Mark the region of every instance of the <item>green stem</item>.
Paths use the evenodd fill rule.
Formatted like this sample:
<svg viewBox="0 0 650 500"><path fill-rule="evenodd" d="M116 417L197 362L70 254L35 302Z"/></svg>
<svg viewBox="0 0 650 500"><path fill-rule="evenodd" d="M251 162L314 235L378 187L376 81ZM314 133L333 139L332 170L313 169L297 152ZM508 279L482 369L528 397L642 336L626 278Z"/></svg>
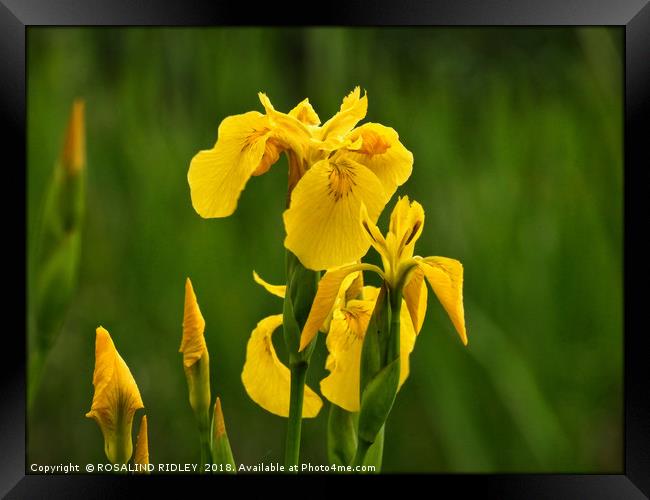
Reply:
<svg viewBox="0 0 650 500"><path fill-rule="evenodd" d="M201 458L200 469L202 473L205 469L205 464L212 464L212 458L210 440L210 430L209 419L207 413L199 421L199 432L200 440Z"/></svg>
<svg viewBox="0 0 650 500"><path fill-rule="evenodd" d="M287 431L286 439L285 458L285 466L288 471L297 472L297 466L299 462L303 403L304 395L304 389L308 365L308 362L298 362L291 365L291 377L290 404Z"/></svg>

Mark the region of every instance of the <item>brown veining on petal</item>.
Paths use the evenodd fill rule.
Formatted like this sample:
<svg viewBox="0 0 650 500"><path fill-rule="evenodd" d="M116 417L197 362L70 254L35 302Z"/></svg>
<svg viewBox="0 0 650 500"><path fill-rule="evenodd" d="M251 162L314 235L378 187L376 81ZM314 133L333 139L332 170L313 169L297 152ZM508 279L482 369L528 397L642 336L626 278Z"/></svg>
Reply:
<svg viewBox="0 0 650 500"><path fill-rule="evenodd" d="M243 152L253 146L257 140L261 138L269 132L270 132L270 128L267 127L263 127L259 129L252 128L249 134L245 138L242 145L241 150Z"/></svg>
<svg viewBox="0 0 650 500"><path fill-rule="evenodd" d="M355 178L356 174L353 166L348 162L344 160L341 160L335 163L330 163L331 168L329 175L329 182L328 193L336 201L340 200L351 192L356 183Z"/></svg>

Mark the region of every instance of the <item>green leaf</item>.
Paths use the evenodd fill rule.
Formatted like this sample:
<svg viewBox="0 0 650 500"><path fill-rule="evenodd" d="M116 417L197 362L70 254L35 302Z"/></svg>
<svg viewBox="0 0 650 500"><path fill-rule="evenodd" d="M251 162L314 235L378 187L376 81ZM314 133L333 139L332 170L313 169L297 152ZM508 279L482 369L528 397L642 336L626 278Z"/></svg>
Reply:
<svg viewBox="0 0 650 500"><path fill-rule="evenodd" d="M390 308L389 299L386 287L382 286L376 301L376 304L369 322L363 342L360 366L360 386L362 391L369 382L381 369L383 365L384 355L386 348L386 343L385 339L388 337L390 325Z"/></svg>
<svg viewBox="0 0 650 500"><path fill-rule="evenodd" d="M78 272L80 252L80 232L76 230L66 234L42 261L36 280L35 305L37 329L32 333L36 338L32 339L31 347L44 353L48 351L54 343L62 326L67 309L75 291Z"/></svg>
<svg viewBox="0 0 650 500"><path fill-rule="evenodd" d="M395 399L398 387L400 371L400 360L398 358L381 370L368 384L363 390L361 400L361 409L359 417L359 424L358 437L369 443L374 443L377 435L383 426L389 414Z"/></svg>
<svg viewBox="0 0 650 500"><path fill-rule="evenodd" d="M331 404L328 421L327 434L327 448L329 461L337 465L349 465L354 457L357 445L357 427L358 413L349 412L334 404Z"/></svg>
<svg viewBox="0 0 650 500"><path fill-rule="evenodd" d="M383 457L385 426L382 427L376 437L374 443L370 447L362 464L367 466L371 465L375 467L375 471L367 471L370 473L380 473L382 465Z"/></svg>

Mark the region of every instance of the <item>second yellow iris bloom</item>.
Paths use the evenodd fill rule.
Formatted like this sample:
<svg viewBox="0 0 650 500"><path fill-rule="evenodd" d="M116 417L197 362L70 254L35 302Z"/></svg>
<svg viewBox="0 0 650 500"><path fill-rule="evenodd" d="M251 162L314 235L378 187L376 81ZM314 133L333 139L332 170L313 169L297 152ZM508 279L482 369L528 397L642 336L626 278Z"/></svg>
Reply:
<svg viewBox="0 0 650 500"><path fill-rule="evenodd" d="M327 332L327 346L329 354L325 366L331 373L320 382L321 392L329 401L348 411L355 412L360 409L360 363L363 340L379 291L376 287L362 285L360 273L350 273L338 288L334 309L328 317L323 319L321 330ZM279 416L288 416L290 387L289 370L278 358L271 340L272 332L282 325L282 314L268 317L259 322L249 340L242 378L247 393L261 407ZM416 334L408 312L404 306L401 315L402 326L400 387L409 375L409 355L414 347ZM311 388L306 386L302 417L316 417L323 403L320 398ZM271 285L254 273L254 280L272 294L284 299L286 286Z"/></svg>

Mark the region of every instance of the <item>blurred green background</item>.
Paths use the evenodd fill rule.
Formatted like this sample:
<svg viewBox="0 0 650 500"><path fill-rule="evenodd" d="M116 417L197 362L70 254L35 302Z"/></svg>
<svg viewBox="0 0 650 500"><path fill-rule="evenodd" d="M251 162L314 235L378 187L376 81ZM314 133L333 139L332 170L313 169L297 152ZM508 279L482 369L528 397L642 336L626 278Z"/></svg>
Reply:
<svg viewBox="0 0 650 500"><path fill-rule="evenodd" d="M621 472L622 464L622 30L618 28L494 28L282 29L28 28L28 250L32 249L44 191L59 152L71 103L78 96L87 100L88 193L79 292L45 368L44 379L28 420L28 461L43 464L105 462L102 437L95 422L83 417L92 402L95 327L106 326L133 373L147 408L151 462L192 463L200 456L179 350L185 276L191 276L207 325L206 336L211 358L213 393L221 395L231 443L238 463L282 461L285 421L262 410L248 398L240 381L248 336L260 318L281 312L281 302L251 281L253 268L272 283L282 283L286 159L249 183L232 218L203 220L192 210L186 175L193 154L213 146L219 122L228 115L262 109L255 93L265 91L278 109L286 111L308 96L323 121L336 112L343 96L358 84L369 92L368 120L394 127L416 160L411 178L397 191L423 203L427 219L417 253L455 257L465 265L465 306L470 344L464 349L436 298L430 293L429 312L411 358L411 374L390 417L385 449L384 471L485 472ZM325 448L326 405L316 420L305 421L302 462L327 463ZM321 337L310 373L311 388L324 376L325 346ZM379 221L384 229L394 198Z"/></svg>

